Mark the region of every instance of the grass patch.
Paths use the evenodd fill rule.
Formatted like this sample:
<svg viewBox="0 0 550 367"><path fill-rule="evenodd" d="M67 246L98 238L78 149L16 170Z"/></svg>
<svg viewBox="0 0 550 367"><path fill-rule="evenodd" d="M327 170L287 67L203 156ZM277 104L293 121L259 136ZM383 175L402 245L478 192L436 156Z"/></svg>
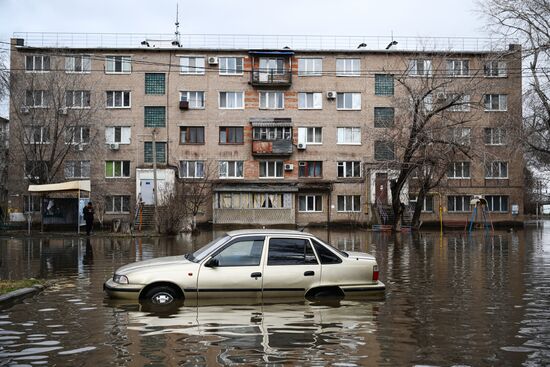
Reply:
<svg viewBox="0 0 550 367"><path fill-rule="evenodd" d="M43 284L44 282L38 279L30 278L31 279L15 280L0 280L0 295L13 291L24 288L33 287L31 286Z"/></svg>

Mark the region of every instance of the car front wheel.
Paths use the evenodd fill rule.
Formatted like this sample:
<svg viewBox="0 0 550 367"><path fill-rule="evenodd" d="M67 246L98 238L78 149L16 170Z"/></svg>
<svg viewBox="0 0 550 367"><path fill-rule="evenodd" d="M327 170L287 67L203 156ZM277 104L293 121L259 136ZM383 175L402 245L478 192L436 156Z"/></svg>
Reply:
<svg viewBox="0 0 550 367"><path fill-rule="evenodd" d="M177 294L171 287L165 286L157 286L159 287L154 287L149 290L145 296L146 299L150 300L153 304L162 305L168 305L174 302L177 298Z"/></svg>

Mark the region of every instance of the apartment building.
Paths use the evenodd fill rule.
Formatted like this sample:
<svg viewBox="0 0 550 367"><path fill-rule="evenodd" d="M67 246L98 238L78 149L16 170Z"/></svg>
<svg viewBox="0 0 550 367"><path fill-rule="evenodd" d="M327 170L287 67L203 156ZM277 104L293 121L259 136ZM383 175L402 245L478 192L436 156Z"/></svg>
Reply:
<svg viewBox="0 0 550 367"><path fill-rule="evenodd" d="M377 223L376 204L387 204L391 199L390 187L400 147L390 131L403 108L404 87L396 75L433 78L444 76L459 83L466 79L477 80L476 88L468 92L468 102L480 101L481 108L462 109L458 112L473 117L460 126L459 135L475 146L491 153L485 158L464 156L453 165L439 186L425 198L422 217L426 221L438 221L440 205L446 220L465 220L471 213L470 201L474 195L485 195L493 222L520 220L523 210L523 158L520 149L508 150L512 137L503 122L521 124L521 50L514 46L501 51L418 51L391 49L190 48L182 47L147 47L144 43L129 47L68 47L27 45L23 38L13 38L11 57L12 76L23 82L21 102L11 103L11 149L21 149L22 144L38 146L46 152L54 145L54 132L40 125L41 113L57 123L75 118L69 138L61 143L72 147L63 158L63 165L49 182L90 178L93 191L106 201L106 218L132 218L137 199L150 206L179 182L208 179L212 184L209 201L201 210L200 220L218 224L278 224ZM27 196L28 183L42 175L41 162L27 157L9 166L9 210L38 212L41 203ZM413 174L403 194L404 202L415 201L415 178ZM15 124L27 135L24 142L16 137ZM48 90L55 83L59 91Z"/></svg>

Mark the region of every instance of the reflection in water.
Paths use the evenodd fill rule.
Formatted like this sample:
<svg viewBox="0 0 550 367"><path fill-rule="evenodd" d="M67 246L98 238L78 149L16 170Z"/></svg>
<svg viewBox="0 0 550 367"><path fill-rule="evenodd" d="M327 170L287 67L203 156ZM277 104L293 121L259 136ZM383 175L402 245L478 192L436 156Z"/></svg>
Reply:
<svg viewBox="0 0 550 367"><path fill-rule="evenodd" d="M37 296L0 313L0 364L25 365L41 363L51 365L260 365L282 364L309 365L343 364L348 365L404 365L537 366L550 364L550 222L545 229L490 234L480 231L470 235L454 231L440 238L438 233L409 233L396 235L358 231L329 231L320 228L312 229L314 234L344 250L369 252L376 256L387 291L384 300L346 300L329 303L312 303L302 300L285 300L281 303L239 304L233 300L221 300L220 304L178 305L173 309L161 312L144 304L127 304L105 299L101 288L104 280L118 267L128 262L168 255L179 255L195 250L221 233L205 232L198 237L184 236L176 238L102 238L0 239L0 278L15 279L30 276L55 279L54 285Z"/></svg>

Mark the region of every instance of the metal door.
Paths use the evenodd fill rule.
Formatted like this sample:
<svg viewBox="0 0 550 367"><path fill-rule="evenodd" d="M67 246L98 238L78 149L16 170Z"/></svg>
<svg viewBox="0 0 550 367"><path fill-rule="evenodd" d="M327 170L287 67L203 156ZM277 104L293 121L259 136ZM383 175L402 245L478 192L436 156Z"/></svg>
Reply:
<svg viewBox="0 0 550 367"><path fill-rule="evenodd" d="M147 179L144 179L140 180L140 191L142 200L146 205L150 205L154 204L154 187L153 180Z"/></svg>

